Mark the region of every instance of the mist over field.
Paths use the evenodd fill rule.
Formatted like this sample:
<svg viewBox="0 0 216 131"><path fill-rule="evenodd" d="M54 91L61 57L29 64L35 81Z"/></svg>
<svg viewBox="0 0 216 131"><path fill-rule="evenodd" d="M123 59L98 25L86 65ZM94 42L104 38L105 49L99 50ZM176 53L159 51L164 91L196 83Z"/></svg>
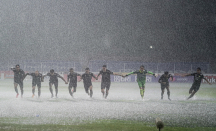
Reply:
<svg viewBox="0 0 216 131"><path fill-rule="evenodd" d="M148 127L155 127L155 118L161 118L167 128L174 129L180 127L190 129L197 127L200 131L205 129L214 130L216 123L216 115L215 111L216 105L216 52L216 0L179 0L175 1L165 0L47 0L0 0L0 72L1 76L0 85L0 130L70 130L69 126L81 126L78 130L103 130L105 125L114 123L115 126L106 126L108 130L144 130ZM28 75L24 81L24 93L22 99L14 90L14 72L10 71L18 64L25 73L33 73L38 70L43 76L53 69L66 80L70 68L81 74L85 73L85 68L89 67L96 77L104 64L113 72L123 76L129 73L140 69L140 65L144 65L146 70L157 76L147 75L143 100L141 97L136 75L132 75L125 78L111 75L111 86L107 99L103 98L101 91L101 76L98 80L92 79L93 91L92 99L85 93L83 82L78 82L77 91L71 98L67 85L59 78L58 97L52 98L49 88L49 77L45 77L41 87L41 97L38 97L38 88L36 87L35 94L32 98L32 77ZM182 75L195 73L199 66L202 70L202 75L213 85L209 85L203 79L199 90L191 100L186 100L195 77L182 77ZM161 101L161 86L158 80L166 70L175 78L170 82L170 101L166 89ZM54 94L56 87L52 87ZM87 128L81 127L87 124ZM136 125L141 124L139 129Z"/></svg>

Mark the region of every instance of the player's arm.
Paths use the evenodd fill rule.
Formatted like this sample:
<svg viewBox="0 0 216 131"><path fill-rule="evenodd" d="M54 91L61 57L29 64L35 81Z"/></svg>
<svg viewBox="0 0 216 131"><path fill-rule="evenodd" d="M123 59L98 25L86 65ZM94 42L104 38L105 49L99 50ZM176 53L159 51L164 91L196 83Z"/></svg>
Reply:
<svg viewBox="0 0 216 131"><path fill-rule="evenodd" d="M68 84L66 80L61 76L58 74L57 77L61 78L65 83L66 84Z"/></svg>
<svg viewBox="0 0 216 131"><path fill-rule="evenodd" d="M122 76L121 74L115 73L111 71L108 72L113 75Z"/></svg>
<svg viewBox="0 0 216 131"><path fill-rule="evenodd" d="M41 82L44 82L43 77L43 76L40 72L39 74Z"/></svg>
<svg viewBox="0 0 216 131"><path fill-rule="evenodd" d="M162 79L164 76L163 75L159 78L158 82L162 84L166 84L166 82L163 82Z"/></svg>
<svg viewBox="0 0 216 131"><path fill-rule="evenodd" d="M26 73L23 78L23 81L25 79L27 75L32 75L30 73Z"/></svg>
<svg viewBox="0 0 216 131"><path fill-rule="evenodd" d="M182 77L193 76L193 74L187 74L185 75L181 75Z"/></svg>
<svg viewBox="0 0 216 131"><path fill-rule="evenodd" d="M21 72L23 79L21 80L24 80L26 76L25 72L22 70Z"/></svg>
<svg viewBox="0 0 216 131"><path fill-rule="evenodd" d="M96 77L95 76L92 72L92 76L97 80L99 79Z"/></svg>
<svg viewBox="0 0 216 131"><path fill-rule="evenodd" d="M42 76L43 81L44 79L44 77L49 76L48 73L47 74Z"/></svg>
<svg viewBox="0 0 216 131"><path fill-rule="evenodd" d="M97 74L97 80L98 78L101 74L101 72L99 72L98 76Z"/></svg>
<svg viewBox="0 0 216 131"><path fill-rule="evenodd" d="M69 75L67 75L67 82L68 84L70 77L69 79Z"/></svg>
<svg viewBox="0 0 216 131"><path fill-rule="evenodd" d="M10 68L14 73L15 69L14 67L13 67Z"/></svg>
<svg viewBox="0 0 216 131"><path fill-rule="evenodd" d="M129 73L124 76L121 77L126 77L132 74L135 74L135 72L131 72Z"/></svg>
<svg viewBox="0 0 216 131"><path fill-rule="evenodd" d="M206 78L202 78L210 85L212 85Z"/></svg>
<svg viewBox="0 0 216 131"><path fill-rule="evenodd" d="M83 79L83 75L81 75L80 78L79 82Z"/></svg>
<svg viewBox="0 0 216 131"><path fill-rule="evenodd" d="M174 76L170 75L171 79L171 81L173 81L173 77Z"/></svg>
<svg viewBox="0 0 216 131"><path fill-rule="evenodd" d="M153 75L155 77L157 76L152 72L148 71L147 73Z"/></svg>
<svg viewBox="0 0 216 131"><path fill-rule="evenodd" d="M121 74L115 73L113 71L113 75L122 76Z"/></svg>
<svg viewBox="0 0 216 131"><path fill-rule="evenodd" d="M158 81L160 83L162 83L162 76L161 76Z"/></svg>

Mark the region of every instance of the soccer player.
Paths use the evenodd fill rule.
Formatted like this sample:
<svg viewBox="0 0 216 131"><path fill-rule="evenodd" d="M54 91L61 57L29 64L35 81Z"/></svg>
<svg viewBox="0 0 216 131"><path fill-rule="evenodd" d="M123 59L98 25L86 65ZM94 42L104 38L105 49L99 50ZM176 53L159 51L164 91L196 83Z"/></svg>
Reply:
<svg viewBox="0 0 216 131"><path fill-rule="evenodd" d="M149 74L150 74L156 77L155 74L149 71L145 70L143 65L141 65L140 68L141 69L136 71L126 74L128 75L122 76L124 77L128 76L132 74L137 74L137 80L140 90L140 94L143 100L145 89L146 75Z"/></svg>
<svg viewBox="0 0 216 131"><path fill-rule="evenodd" d="M170 74L169 73L168 71L164 72L164 74L159 78L158 82L161 83L161 92L162 90L161 95L161 99L163 99L163 96L165 88L167 89L167 92L168 98L171 102L170 96L169 83L168 79L169 80L171 77L172 79L171 80L173 81L173 76Z"/></svg>
<svg viewBox="0 0 216 131"><path fill-rule="evenodd" d="M41 73L38 72L40 71L35 71L35 73L27 73L26 76L29 75L33 76L32 77L32 95L33 93L32 98L35 96L35 88L37 85L38 89L38 97L40 97L41 91L41 82L43 82L43 78L42 80L43 77Z"/></svg>
<svg viewBox="0 0 216 131"><path fill-rule="evenodd" d="M99 76L102 75L101 87L101 91L103 95L104 98L106 99L108 95L111 83L110 77L111 73L112 75L116 75L123 76L116 73L111 72L113 71L108 70L106 65L103 65L102 69L99 73L97 77L97 80ZM106 87L106 96L104 90Z"/></svg>
<svg viewBox="0 0 216 131"><path fill-rule="evenodd" d="M25 77L25 73L21 68L20 70L20 65L17 64L14 69L13 66L11 69L14 73L14 84L15 92L17 93L16 97L17 99L19 95L17 87L19 85L20 86L21 94L21 98L23 95L23 91L24 93L23 86L23 81Z"/></svg>
<svg viewBox="0 0 216 131"><path fill-rule="evenodd" d="M194 81L191 88L190 87L189 94L191 94L187 99L187 100L193 97L198 90L199 90L202 80L203 78L208 84L212 85L211 84L205 77L204 79L204 75L201 73L201 69L200 67L197 68L197 72L195 73L184 75L183 76L183 77L190 76L194 76Z"/></svg>
<svg viewBox="0 0 216 131"><path fill-rule="evenodd" d="M70 68L70 72L67 76L67 84L69 81L69 88L68 86L69 92L69 93L73 98L73 93L76 92L77 82L77 76L81 76L81 75L75 72L74 72L73 68Z"/></svg>
<svg viewBox="0 0 216 131"><path fill-rule="evenodd" d="M92 97L93 93L93 89L91 88L93 88L91 80L93 76L97 81L97 78L93 75L95 74L91 73L89 68L87 68L86 67L85 72L81 77L80 82L83 78L84 87L87 94L89 95L89 89L90 91L90 97Z"/></svg>
<svg viewBox="0 0 216 131"><path fill-rule="evenodd" d="M55 95L57 99L58 97L57 98L58 90L58 77L62 79L65 83L66 85L67 83L62 76L60 76L57 72L56 74L52 68L50 71L51 72L46 74L48 75L44 75L42 79L44 79L44 77L49 76L50 77L49 82L49 87L51 94L51 98L53 98L54 94L53 96L53 91L52 86L54 83L55 89L56 95Z"/></svg>

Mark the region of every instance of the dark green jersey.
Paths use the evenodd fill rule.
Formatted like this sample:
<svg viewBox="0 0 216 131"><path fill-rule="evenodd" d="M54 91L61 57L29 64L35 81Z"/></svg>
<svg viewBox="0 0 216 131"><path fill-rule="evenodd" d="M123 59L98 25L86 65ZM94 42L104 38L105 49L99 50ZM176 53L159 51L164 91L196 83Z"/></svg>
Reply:
<svg viewBox="0 0 216 131"><path fill-rule="evenodd" d="M35 73L27 73L27 75L31 75L32 77L32 83L41 83L42 79L42 74L40 72L37 76Z"/></svg>
<svg viewBox="0 0 216 131"><path fill-rule="evenodd" d="M204 76L201 72L200 74L196 73L193 73L189 75L194 76L194 80L193 85L195 85L200 86L203 78L204 78Z"/></svg>
<svg viewBox="0 0 216 131"><path fill-rule="evenodd" d="M22 69L16 70L15 68L11 68L11 69L14 73L14 80L15 82L22 81L23 81L24 77L25 77L25 73Z"/></svg>
<svg viewBox="0 0 216 131"><path fill-rule="evenodd" d="M170 83L168 82L170 81L168 81L170 77L172 78L174 77L170 74L166 75L164 74L159 78L158 82L162 84L162 82Z"/></svg>
<svg viewBox="0 0 216 131"><path fill-rule="evenodd" d="M154 75L155 74L151 72L146 70L140 71L142 70L138 70L127 74L126 76L133 74L137 74L137 80L139 81L146 80L146 74L150 74Z"/></svg>

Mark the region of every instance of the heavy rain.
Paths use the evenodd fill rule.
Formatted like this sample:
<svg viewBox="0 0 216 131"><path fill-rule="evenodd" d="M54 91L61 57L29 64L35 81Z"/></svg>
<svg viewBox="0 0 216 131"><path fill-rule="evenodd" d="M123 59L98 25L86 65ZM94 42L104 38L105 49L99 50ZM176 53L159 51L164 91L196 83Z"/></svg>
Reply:
<svg viewBox="0 0 216 131"><path fill-rule="evenodd" d="M155 119L160 118L165 125L164 129L169 128L181 127L190 129L195 128L214 130L216 126L216 52L216 2L212 0L180 0L176 1L166 0L0 0L0 71L1 75L0 86L0 130L42 130L35 127L35 125L49 125L45 130L53 130L52 126L57 124L56 130L71 130L61 127L95 123L99 125L104 122L109 123L122 122L131 125L135 122L146 125L143 130L147 127L151 127L156 131ZM126 126L115 128L110 127L106 130L142 130L137 127L130 128ZM88 128L80 128L76 130L97 130L93 126ZM165 84L162 77L166 77Z"/></svg>

